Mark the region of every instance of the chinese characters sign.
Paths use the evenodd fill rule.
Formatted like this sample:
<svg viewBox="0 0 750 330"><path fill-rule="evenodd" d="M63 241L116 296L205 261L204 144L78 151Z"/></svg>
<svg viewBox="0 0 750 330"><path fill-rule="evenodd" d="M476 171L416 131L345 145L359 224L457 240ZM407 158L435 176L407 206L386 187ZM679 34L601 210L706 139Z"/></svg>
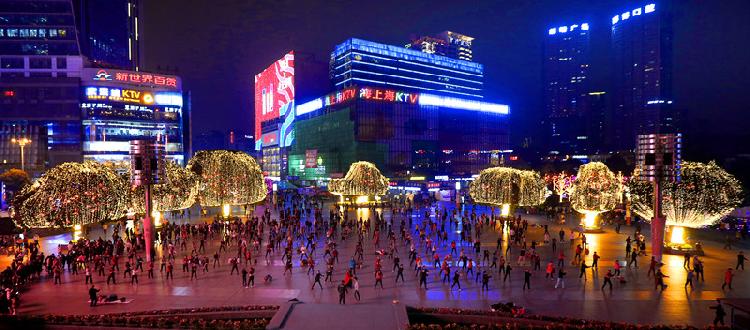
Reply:
<svg viewBox="0 0 750 330"><path fill-rule="evenodd" d="M305 151L305 167L308 168L317 168L317 158L318 150L316 149L309 149Z"/></svg>
<svg viewBox="0 0 750 330"><path fill-rule="evenodd" d="M157 88L180 89L181 85L178 77L151 73L109 69L84 69L84 75L90 77L93 81L106 82L115 82Z"/></svg>
<svg viewBox="0 0 750 330"><path fill-rule="evenodd" d="M419 96L419 94L414 92L404 92L378 88L364 87L359 89L359 98L367 100L377 100L389 102L417 104Z"/></svg>

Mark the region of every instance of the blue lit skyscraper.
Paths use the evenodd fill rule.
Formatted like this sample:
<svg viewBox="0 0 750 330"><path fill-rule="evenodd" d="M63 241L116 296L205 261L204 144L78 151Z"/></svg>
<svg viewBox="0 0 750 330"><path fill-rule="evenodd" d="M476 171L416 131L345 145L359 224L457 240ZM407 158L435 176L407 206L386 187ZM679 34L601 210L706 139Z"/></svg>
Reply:
<svg viewBox="0 0 750 330"><path fill-rule="evenodd" d="M614 109L613 124L614 132L613 147L620 150L630 150L635 148L637 134L664 133L673 133L678 130L677 115L672 106L672 27L670 14L665 1L657 4L648 4L635 8L629 8L611 18L613 62L612 67L613 72L612 83Z"/></svg>
<svg viewBox="0 0 750 330"><path fill-rule="evenodd" d="M336 89L341 89L355 85L367 85L379 87L389 87L407 91L428 92L458 97L483 98L483 65L475 62L465 61L396 46L383 44L352 38L336 46L331 54L330 65L331 78Z"/></svg>
<svg viewBox="0 0 750 330"><path fill-rule="evenodd" d="M140 46L142 42L139 24L140 8L138 0L74 0L81 51L95 67L110 67L128 70L140 70Z"/></svg>
<svg viewBox="0 0 750 330"><path fill-rule="evenodd" d="M584 155L592 151L589 144L592 140L586 125L588 114L586 102L589 90L590 42L589 23L584 23L549 28L544 44L543 83L544 88L543 95L546 121L545 125L547 144L547 151L553 158L577 155Z"/></svg>

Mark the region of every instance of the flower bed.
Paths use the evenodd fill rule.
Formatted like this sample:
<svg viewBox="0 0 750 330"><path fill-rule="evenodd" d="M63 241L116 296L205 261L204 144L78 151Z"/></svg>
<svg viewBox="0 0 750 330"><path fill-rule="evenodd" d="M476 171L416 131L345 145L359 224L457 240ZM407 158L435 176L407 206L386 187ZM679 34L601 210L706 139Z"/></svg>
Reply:
<svg viewBox="0 0 750 330"><path fill-rule="evenodd" d="M264 329L272 317L259 317L236 312L261 312L266 311L270 312L278 310L278 306L263 305L259 306L252 305L250 306L232 306L162 310L94 315L45 315L23 316L8 316L0 317L0 324L19 324L18 328L32 324L36 326L53 325L72 325L98 327L122 327L155 328L223 329ZM227 313L235 311L231 318L205 318L206 314L215 313Z"/></svg>
<svg viewBox="0 0 750 330"><path fill-rule="evenodd" d="M491 330L498 329L585 329L625 329L629 330L654 329L674 330L685 329L697 329L696 327L681 325L645 325L603 321L599 321L561 317L538 315L520 315L503 311L483 310L474 310L451 308L410 308L406 309L410 319L414 321L409 328L415 330L457 330L470 329L474 330L481 329Z"/></svg>

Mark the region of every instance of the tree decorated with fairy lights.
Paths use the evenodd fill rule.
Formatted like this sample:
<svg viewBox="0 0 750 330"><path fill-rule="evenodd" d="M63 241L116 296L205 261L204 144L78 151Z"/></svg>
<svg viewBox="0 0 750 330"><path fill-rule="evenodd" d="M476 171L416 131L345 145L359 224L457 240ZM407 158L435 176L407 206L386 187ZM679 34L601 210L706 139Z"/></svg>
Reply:
<svg viewBox="0 0 750 330"><path fill-rule="evenodd" d="M614 173L604 164L600 162L591 162L580 167L573 183L569 199L571 203L572 208L586 216L584 220L584 225L588 228L598 227L595 223L596 215L609 211L615 208L618 202L618 192L620 192L620 183Z"/></svg>
<svg viewBox="0 0 750 330"><path fill-rule="evenodd" d="M198 202L203 206L243 205L256 203L265 199L268 194L261 169L253 158L244 152L224 150L198 151L188 164L187 169L193 172L198 179Z"/></svg>
<svg viewBox="0 0 750 330"><path fill-rule="evenodd" d="M692 162L682 162L680 180L661 183L662 195L662 211L666 218L666 225L695 228L711 225L740 205L743 195L740 181L712 161L708 163ZM653 186L651 182L638 179L631 179L628 184L632 201L633 212L649 222L653 217Z"/></svg>
<svg viewBox="0 0 750 330"><path fill-rule="evenodd" d="M128 204L128 183L110 167L94 162L88 161L83 163L64 163L50 169L38 180L32 184L25 187L14 199L15 219L18 225L27 228L70 227L77 225L85 225L115 220L125 215Z"/></svg>
<svg viewBox="0 0 750 330"><path fill-rule="evenodd" d="M556 174L547 174L545 177L546 181L552 186L553 190L558 197L559 198L559 202L563 202L563 197L569 194L572 189L572 185L576 177L566 174L564 171Z"/></svg>
<svg viewBox="0 0 750 330"><path fill-rule="evenodd" d="M151 196L154 210L161 212L179 210L188 208L195 204L198 193L198 181L196 175L191 171L182 167L174 162L168 161L165 166L166 178L163 182L152 186L151 191ZM145 213L144 198L145 191L143 186L138 186L131 190L131 210L137 213Z"/></svg>
<svg viewBox="0 0 750 330"><path fill-rule="evenodd" d="M344 196L378 196L387 194L389 186L389 180L381 174L380 170L372 163L363 161L359 161L352 164L344 178L340 179L333 179L329 182L328 189L331 193Z"/></svg>
<svg viewBox="0 0 750 330"><path fill-rule="evenodd" d="M481 171L478 177L470 184L469 191L471 197L475 203L503 206L503 215L508 215L511 205L526 206L534 206L543 203L547 193L546 183L537 172L520 170L508 167L493 167Z"/></svg>

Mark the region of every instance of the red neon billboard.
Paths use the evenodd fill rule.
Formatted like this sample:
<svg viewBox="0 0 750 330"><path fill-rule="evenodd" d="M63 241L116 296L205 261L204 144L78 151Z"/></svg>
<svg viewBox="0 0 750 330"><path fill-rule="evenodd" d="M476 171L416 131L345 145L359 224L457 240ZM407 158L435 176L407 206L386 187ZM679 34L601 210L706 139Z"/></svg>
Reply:
<svg viewBox="0 0 750 330"><path fill-rule="evenodd" d="M261 123L270 120L280 117L280 109L294 100L294 55L292 50L282 58L276 61L263 71L255 76L254 84L255 134L256 139L262 136Z"/></svg>

